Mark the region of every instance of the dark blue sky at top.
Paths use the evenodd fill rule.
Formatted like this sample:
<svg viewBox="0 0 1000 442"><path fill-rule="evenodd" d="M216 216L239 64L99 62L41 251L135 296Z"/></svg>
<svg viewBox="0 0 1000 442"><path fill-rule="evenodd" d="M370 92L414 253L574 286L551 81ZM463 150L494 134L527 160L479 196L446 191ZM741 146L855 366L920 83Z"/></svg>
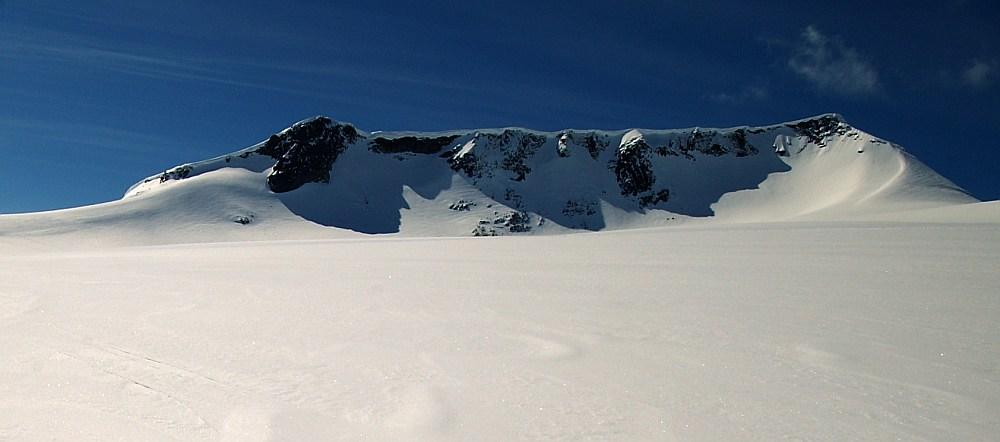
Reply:
<svg viewBox="0 0 1000 442"><path fill-rule="evenodd" d="M22 212L74 206L117 199L130 184L171 166L227 153L254 143L300 119L319 114L354 123L364 130L419 130L511 126L550 130L566 128L675 128L771 124L827 112L839 112L855 126L897 143L980 199L1000 199L1000 7L994 1L896 2L611 1L535 2L329 2L90 1L0 0L0 212Z"/></svg>

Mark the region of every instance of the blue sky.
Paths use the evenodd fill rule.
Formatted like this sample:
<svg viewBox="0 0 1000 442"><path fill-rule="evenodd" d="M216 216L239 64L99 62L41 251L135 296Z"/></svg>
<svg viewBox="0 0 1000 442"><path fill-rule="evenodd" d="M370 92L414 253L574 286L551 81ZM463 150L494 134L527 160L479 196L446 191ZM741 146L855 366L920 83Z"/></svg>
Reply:
<svg viewBox="0 0 1000 442"><path fill-rule="evenodd" d="M775 123L827 112L840 112L855 126L901 144L927 164L982 199L1000 199L1000 6L990 1L946 1L924 6L911 2L763 2L584 1L562 2L481 1L412 2L368 1L361 5L326 1L270 2L0 0L0 213L68 207L117 199L130 184L173 165L230 152L254 143L297 120L319 114L354 123L364 130L426 130L520 125L537 129L722 126Z"/></svg>

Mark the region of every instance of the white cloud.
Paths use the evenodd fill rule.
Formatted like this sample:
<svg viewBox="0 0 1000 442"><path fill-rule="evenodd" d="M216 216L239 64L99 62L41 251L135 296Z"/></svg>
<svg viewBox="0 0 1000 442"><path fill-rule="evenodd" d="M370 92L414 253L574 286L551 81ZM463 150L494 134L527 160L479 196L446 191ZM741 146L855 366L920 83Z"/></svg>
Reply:
<svg viewBox="0 0 1000 442"><path fill-rule="evenodd" d="M985 87L992 83L997 75L998 64L995 60L991 61L974 60L971 65L962 72L962 81L968 85L975 87Z"/></svg>
<svg viewBox="0 0 1000 442"><path fill-rule="evenodd" d="M793 55L788 61L788 65L791 70L824 91L846 95L863 95L872 93L878 90L879 86L878 74L875 68L868 62L853 48L848 47L838 40L829 38L810 24L801 34L802 39L795 46Z"/></svg>

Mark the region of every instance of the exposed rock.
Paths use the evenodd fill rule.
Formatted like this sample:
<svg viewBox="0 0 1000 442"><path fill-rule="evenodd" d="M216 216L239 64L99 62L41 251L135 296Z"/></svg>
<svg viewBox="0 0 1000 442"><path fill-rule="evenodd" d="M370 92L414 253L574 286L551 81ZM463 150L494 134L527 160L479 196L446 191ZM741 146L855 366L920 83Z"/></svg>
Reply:
<svg viewBox="0 0 1000 442"><path fill-rule="evenodd" d="M568 157L571 151L569 146L574 145L580 146L586 149L591 158L596 160L600 155L610 144L609 137L606 135L593 132L583 133L575 133L571 131L566 131L560 135L557 147L557 152L560 157Z"/></svg>
<svg viewBox="0 0 1000 442"><path fill-rule="evenodd" d="M636 137L620 147L617 158L612 163L622 195L633 196L649 190L655 181L655 177L652 171L650 162L645 153L650 150L649 145L640 137Z"/></svg>
<svg viewBox="0 0 1000 442"><path fill-rule="evenodd" d="M839 116L833 115L825 115L813 119L802 121L792 124L785 125L795 130L798 135L806 137L811 142L821 147L825 147L825 139L834 135L843 135L852 130L852 127L843 121Z"/></svg>
<svg viewBox="0 0 1000 442"><path fill-rule="evenodd" d="M658 146L654 148L654 152L658 155L662 157L671 156L680 156L679 152L673 148L673 141L670 141L668 145L664 145Z"/></svg>
<svg viewBox="0 0 1000 442"><path fill-rule="evenodd" d="M699 129L694 129L686 139L682 139L679 144L679 149L688 159L693 159L689 153L693 151L713 156L721 156L727 154L728 150L714 140L717 134L715 131L703 131Z"/></svg>
<svg viewBox="0 0 1000 442"><path fill-rule="evenodd" d="M557 151L557 155L560 157L567 157L570 155L569 146L573 139L572 133L568 132L564 132L558 136Z"/></svg>
<svg viewBox="0 0 1000 442"><path fill-rule="evenodd" d="M341 153L346 149L348 145L357 141L359 135L352 125L335 124L328 117L319 117L301 122L278 134L271 136L256 152L277 159L267 179L268 186L273 192L280 193L294 190L309 182L329 182L331 167Z"/></svg>
<svg viewBox="0 0 1000 442"><path fill-rule="evenodd" d="M497 135L487 134L486 139L491 148L503 150L504 154L501 164L502 168L514 173L513 181L523 181L530 170L525 161L534 154L546 141L546 137L530 133L508 129Z"/></svg>
<svg viewBox="0 0 1000 442"><path fill-rule="evenodd" d="M421 154L434 154L439 152L460 136L454 135L452 136L430 137L422 137L408 136L397 138L391 138L378 137L372 140L369 144L369 149L374 152L381 153L402 153L407 152Z"/></svg>
<svg viewBox="0 0 1000 442"><path fill-rule="evenodd" d="M530 220L530 215L522 211L510 211L502 216L494 219L493 221L493 225L507 228L508 231L512 233L522 233L531 231Z"/></svg>
<svg viewBox="0 0 1000 442"><path fill-rule="evenodd" d="M747 141L747 130L742 128L734 131L729 134L728 137L731 141L737 157L744 157L758 154L758 149Z"/></svg>
<svg viewBox="0 0 1000 442"><path fill-rule="evenodd" d="M474 152L469 151L461 154L453 154L447 160L452 170L461 172L471 178L479 178L483 177L483 168L478 158Z"/></svg>
<svg viewBox="0 0 1000 442"><path fill-rule="evenodd" d="M598 134L592 132L584 136L582 142L583 146L585 147L592 158L596 160L605 149L607 148L610 143L607 136Z"/></svg>
<svg viewBox="0 0 1000 442"><path fill-rule="evenodd" d="M477 133L472 142L476 152L464 147L453 149L452 154L448 160L451 168L456 171L460 171L472 178L492 178L495 170L503 170L513 173L512 180L517 181L523 181L531 170L526 161L547 141L546 137L528 132L514 129L507 129L498 134L488 133Z"/></svg>
<svg viewBox="0 0 1000 442"><path fill-rule="evenodd" d="M245 225L251 224L254 220L255 216L254 214L250 214L246 215L236 215L231 218L233 222L238 224Z"/></svg>
<svg viewBox="0 0 1000 442"><path fill-rule="evenodd" d="M670 193L668 189L662 189L657 192L646 195L640 196L639 201L640 207L645 208L654 206L660 203L669 201Z"/></svg>
<svg viewBox="0 0 1000 442"><path fill-rule="evenodd" d="M453 203L449 205L449 209L455 211L470 211L476 204L475 202L463 200L458 201Z"/></svg>
<svg viewBox="0 0 1000 442"><path fill-rule="evenodd" d="M498 233L495 228L490 227L487 225L482 225L482 220L478 226L472 230L472 235L477 237L482 236L498 236ZM488 224L489 224L489 220L484 220Z"/></svg>
<svg viewBox="0 0 1000 442"><path fill-rule="evenodd" d="M166 171L160 175L159 180L160 184L169 180L178 180L186 178L191 174L192 168L190 165L182 165Z"/></svg>

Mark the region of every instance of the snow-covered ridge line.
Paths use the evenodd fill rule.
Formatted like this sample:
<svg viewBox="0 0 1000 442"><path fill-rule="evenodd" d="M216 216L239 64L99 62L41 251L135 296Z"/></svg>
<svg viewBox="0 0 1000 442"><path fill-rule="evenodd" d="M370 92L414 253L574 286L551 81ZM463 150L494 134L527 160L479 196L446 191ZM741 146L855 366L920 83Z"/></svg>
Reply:
<svg viewBox="0 0 1000 442"><path fill-rule="evenodd" d="M307 118L247 148L209 160L180 165L148 178L129 189L125 199L156 194L182 182L225 169L250 171L247 182L257 182L266 198L276 198L293 213L315 223L367 233L417 232L430 236L470 234L487 235L637 227L678 223L699 217L733 221L765 221L854 216L859 213L932 207L974 201L967 193L891 143L852 127L839 114L827 114L773 125L718 128L538 131L519 127L428 132L367 132L326 117ZM245 214L227 216L250 220Z"/></svg>
<svg viewBox="0 0 1000 442"><path fill-rule="evenodd" d="M590 129L566 129L558 131L543 131L518 127L469 129L423 132L417 131L383 131L367 132L356 128L353 124L339 121L321 115L301 120L273 135L269 139L286 137L295 132L296 128L322 126L327 129L347 128L359 138L376 145L382 142L409 140L411 145L432 140L441 144L431 149L408 148L404 146L399 150L412 153L438 153L449 142L457 140L476 139L481 136L501 136L505 134L514 134L558 139L565 143L567 135L582 133L609 139L621 139L624 135L637 133L647 136L675 136L683 134L748 132L753 133L768 132L815 122L825 122L850 127L839 114L829 113L793 121L765 126L736 126L728 128L706 128L696 127L680 129L628 129L612 130ZM266 140L233 153L205 160L180 165L148 178L130 187L126 192L126 196L134 194L144 184L156 181L162 182L174 179L182 179L222 167L233 166L257 170L260 165L253 161L244 161L258 154L268 144ZM466 142L452 146L452 150L468 152L472 146ZM398 151L383 151L377 148L372 150L381 153L402 153ZM565 154L565 145L560 151ZM776 140L772 147L779 145Z"/></svg>
<svg viewBox="0 0 1000 442"><path fill-rule="evenodd" d="M755 130L769 130L816 120L833 120L848 124L840 113L824 113L813 116L785 122L765 125L743 125L727 127L711 127L695 126L683 128L656 129L648 128L599 129L595 128L569 128L552 131L547 131L515 126L468 129L455 129L435 131L385 130L379 130L368 132L358 129L359 134L368 137L398 138L407 136L426 137L432 137L475 134L476 133L485 133L498 134L504 131L511 130L547 136L555 136L567 132L593 132L621 136L633 130L649 134L664 134L689 132L696 129L701 130L726 132L740 129ZM330 118L322 116L316 116L301 120L295 124L300 124L319 118ZM332 123L358 127L352 123L331 119Z"/></svg>

